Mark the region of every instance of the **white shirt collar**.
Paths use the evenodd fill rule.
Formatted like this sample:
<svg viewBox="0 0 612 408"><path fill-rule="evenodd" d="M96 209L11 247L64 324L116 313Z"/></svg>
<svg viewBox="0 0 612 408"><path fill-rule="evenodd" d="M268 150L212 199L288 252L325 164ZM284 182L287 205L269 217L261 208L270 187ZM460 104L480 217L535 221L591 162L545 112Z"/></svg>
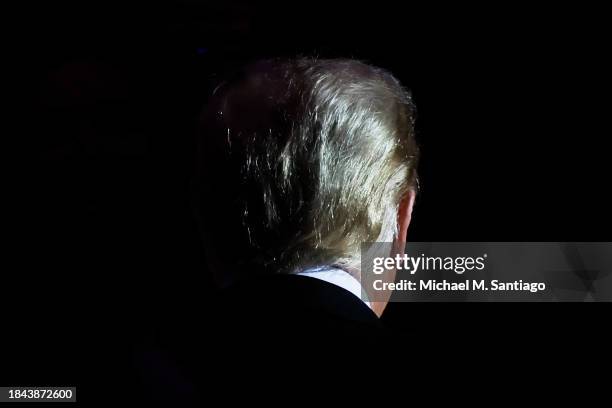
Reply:
<svg viewBox="0 0 612 408"><path fill-rule="evenodd" d="M320 266L318 267L312 267L296 273L298 275L310 277L325 281L340 287L350 292L364 302L369 308L371 304L362 297L362 287L359 281L347 272L341 269L331 266Z"/></svg>

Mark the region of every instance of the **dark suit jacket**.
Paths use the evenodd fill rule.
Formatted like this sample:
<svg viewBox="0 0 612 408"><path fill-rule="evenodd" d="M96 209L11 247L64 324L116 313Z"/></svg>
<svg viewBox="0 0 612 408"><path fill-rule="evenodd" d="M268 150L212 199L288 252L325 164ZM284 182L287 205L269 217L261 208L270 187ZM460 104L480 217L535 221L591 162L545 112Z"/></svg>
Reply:
<svg viewBox="0 0 612 408"><path fill-rule="evenodd" d="M275 275L244 282L222 292L212 303L212 310L203 310L177 317L170 326L166 327L136 349L134 361L141 386L138 390L137 400L147 399L161 406L197 406L221 387L238 387L259 382L269 384L325 383L325 378L330 378L332 384L350 373L359 381L360 371L372 351L383 346L386 335L377 316L358 298L346 290L324 281L308 277L289 275Z"/></svg>

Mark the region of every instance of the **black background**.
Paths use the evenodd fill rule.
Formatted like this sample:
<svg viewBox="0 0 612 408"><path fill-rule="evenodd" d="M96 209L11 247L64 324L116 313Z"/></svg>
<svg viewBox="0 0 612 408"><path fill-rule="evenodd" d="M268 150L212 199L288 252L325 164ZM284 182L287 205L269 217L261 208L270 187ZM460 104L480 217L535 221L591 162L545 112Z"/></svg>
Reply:
<svg viewBox="0 0 612 408"><path fill-rule="evenodd" d="M216 81L238 65L259 57L305 55L358 58L391 70L413 94L418 110L418 139L423 152L420 170L421 189L408 238L417 241L610 241L610 222L607 77L606 58L607 48L604 15L595 9L525 4L398 5L390 2L356 3L309 2L287 3L169 1L115 4L106 2L28 4L19 11L18 23L10 36L18 51L10 63L19 95L13 100L18 124L10 139L20 142L15 164L10 160L7 265L2 290L6 324L3 330L12 355L5 366L13 384L46 383L85 384L88 375L101 376L119 366L141 334L165 319L199 310L204 331L210 287L189 202L196 117ZM431 305L391 304L384 318L405 339L458 339L463 345L486 336L489 346L508 339L534 341L545 333L550 340L584 335L604 325L587 305ZM542 339L538 349L556 358Z"/></svg>

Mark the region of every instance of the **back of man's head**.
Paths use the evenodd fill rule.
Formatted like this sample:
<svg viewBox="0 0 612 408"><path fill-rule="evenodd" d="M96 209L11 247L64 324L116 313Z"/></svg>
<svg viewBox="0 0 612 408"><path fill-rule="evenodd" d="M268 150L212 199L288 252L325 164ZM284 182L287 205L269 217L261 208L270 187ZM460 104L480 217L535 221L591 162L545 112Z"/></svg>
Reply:
<svg viewBox="0 0 612 408"><path fill-rule="evenodd" d="M410 96L389 72L352 60L294 59L262 61L251 65L218 87L203 114L200 156L202 177L199 181L199 207L208 259L215 269L248 274L252 271L288 273L319 265L350 265L359 262L360 243L365 242L391 242L397 234L397 212L402 198L415 184L418 152L414 137L414 109ZM220 283L236 276L223 275Z"/></svg>

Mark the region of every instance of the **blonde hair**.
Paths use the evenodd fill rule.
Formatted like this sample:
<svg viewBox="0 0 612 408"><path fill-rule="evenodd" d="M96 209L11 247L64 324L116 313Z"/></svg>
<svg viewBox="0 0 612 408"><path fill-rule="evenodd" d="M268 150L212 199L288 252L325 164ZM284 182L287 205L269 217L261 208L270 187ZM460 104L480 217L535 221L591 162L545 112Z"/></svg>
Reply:
<svg viewBox="0 0 612 408"><path fill-rule="evenodd" d="M314 265L348 263L358 258L361 242L390 242L397 233L397 211L401 198L415 184L418 150L414 136L414 107L410 95L389 72L358 61L344 59L322 60L302 58L291 60L267 60L253 64L218 88L204 112L201 139L202 177L199 184L204 232L208 249L226 258L228 245L238 249L232 258L237 267L260 266L267 271L288 272Z"/></svg>

